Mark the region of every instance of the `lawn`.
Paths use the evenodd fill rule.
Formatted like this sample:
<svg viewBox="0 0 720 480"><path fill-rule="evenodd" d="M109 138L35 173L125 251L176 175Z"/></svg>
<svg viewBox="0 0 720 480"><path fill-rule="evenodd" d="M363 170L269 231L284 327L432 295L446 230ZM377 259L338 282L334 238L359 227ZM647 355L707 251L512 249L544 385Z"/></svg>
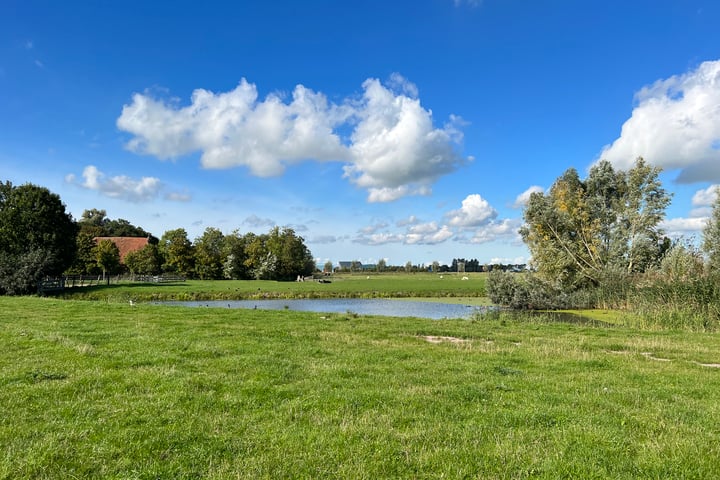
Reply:
<svg viewBox="0 0 720 480"><path fill-rule="evenodd" d="M0 405L0 478L536 478L717 478L720 467L720 342L716 335L684 332L647 332L618 327L599 327L521 320L499 313L490 318L439 321L293 312L171 307L35 298L0 298Z"/></svg>
<svg viewBox="0 0 720 480"><path fill-rule="evenodd" d="M99 300L115 302L162 300L223 300L257 298L311 298L356 297L364 298L431 297L449 298L460 297L485 297L485 274L481 273L436 275L428 273L407 274L379 273L334 275L327 280L331 283L320 283L316 281L294 282L227 280L223 281L211 281L193 280L164 284L120 282L116 284L67 289L64 298Z"/></svg>

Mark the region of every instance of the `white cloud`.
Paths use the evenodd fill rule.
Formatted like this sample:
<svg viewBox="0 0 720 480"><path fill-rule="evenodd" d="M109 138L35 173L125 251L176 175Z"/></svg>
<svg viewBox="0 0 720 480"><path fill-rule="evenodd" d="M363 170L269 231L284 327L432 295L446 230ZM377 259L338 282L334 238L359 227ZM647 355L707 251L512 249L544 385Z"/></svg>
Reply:
<svg viewBox="0 0 720 480"><path fill-rule="evenodd" d="M681 75L677 75L642 88L636 95L636 105L631 116L622 127L621 136L603 150L600 156L622 169L629 169L637 156L642 156L649 162L667 170L680 169L677 182L686 183L720 180L720 60L704 62L696 69Z"/></svg>
<svg viewBox="0 0 720 480"><path fill-rule="evenodd" d="M359 236L354 239L353 242L368 245L381 245L389 243L398 243L404 241L404 236L398 234L390 233L376 233L366 236Z"/></svg>
<svg viewBox="0 0 720 480"><path fill-rule="evenodd" d="M405 244L436 244L441 243L451 238L454 234L446 224L440 227L434 222L430 222L425 224L419 224L411 227L405 237Z"/></svg>
<svg viewBox="0 0 720 480"><path fill-rule="evenodd" d="M520 208L524 207L529 203L530 197L533 193L543 193L544 189L539 186L531 186L521 194L517 196L515 201L513 204L513 208Z"/></svg>
<svg viewBox="0 0 720 480"><path fill-rule="evenodd" d="M687 237L701 234L707 223L709 217L697 217L695 218L675 218L666 220L660 223L660 228L664 229L668 236L676 238L679 237Z"/></svg>
<svg viewBox="0 0 720 480"><path fill-rule="evenodd" d="M431 111L423 108L417 98L417 87L398 74L392 74L387 87L374 78L363 82L364 93L360 100L346 100L339 105L329 102L324 95L298 85L287 102L280 94L271 94L260 101L256 86L243 79L235 89L220 94L200 89L193 91L190 105L183 107L153 98L149 93L133 95L131 103L124 106L117 123L118 128L133 135L126 147L136 153L152 155L161 159L173 159L200 151L202 167L221 169L245 166L254 175L264 177L281 175L287 166L307 160L344 162L344 178L368 191L369 202L386 202L410 195L428 195L433 182L473 158L463 158L456 150L462 139L462 118L451 116L449 123L441 128L434 128ZM343 141L338 131L352 128L349 141Z"/></svg>
<svg viewBox="0 0 720 480"><path fill-rule="evenodd" d="M402 94L395 94L375 79L368 79L363 83L364 93L362 104L356 108L355 116L360 119L351 137L352 143L349 148L352 156L352 163L344 167L346 178L360 187L371 189L369 201L388 201L411 194L427 194L432 183L440 177L455 170L467 160L456 153L455 146L462 140L462 133L451 123L440 129L433 127L432 113L421 106L420 101Z"/></svg>
<svg viewBox="0 0 720 480"><path fill-rule="evenodd" d="M423 186L412 188L406 185L402 185L394 188L387 187L379 188L368 188L368 202L373 203L384 203L394 201L409 195L420 196L427 196L431 194L431 190L428 186Z"/></svg>
<svg viewBox="0 0 720 480"><path fill-rule="evenodd" d="M264 177L278 175L284 171L286 165L308 159L321 160L342 160L347 158L346 150L333 130L338 120L344 120L339 108L329 105L325 97L299 85L294 89L291 102L285 104L277 94L268 95L265 100L259 101L256 87L243 79L233 91L218 94L202 89L193 91L191 105L179 109L146 95L134 94L131 105L125 105L117 122L118 128L136 135L126 146L133 152L150 154L162 159L178 157L196 151L202 151L201 163L206 168L229 168L246 165L254 175Z"/></svg>
<svg viewBox="0 0 720 480"><path fill-rule="evenodd" d="M519 239L519 229L522 223L522 219L505 219L496 222L494 221L477 229L469 243L478 244L492 242L502 238L515 241Z"/></svg>
<svg viewBox="0 0 720 480"><path fill-rule="evenodd" d="M419 220L415 215L411 215L411 216L405 219L400 220L396 222L396 226L400 227L418 224Z"/></svg>
<svg viewBox="0 0 720 480"><path fill-rule="evenodd" d="M702 207L711 206L716 202L718 188L720 187L719 185L712 185L704 189L698 190L693 196L692 201L692 205L696 207Z"/></svg>
<svg viewBox="0 0 720 480"><path fill-rule="evenodd" d="M462 205L460 209L451 211L444 215L448 218L448 222L451 226L460 227L476 227L496 218L498 214L496 210L484 199L478 194L470 194L462 201Z"/></svg>
<svg viewBox="0 0 720 480"><path fill-rule="evenodd" d="M388 224L385 222L380 222L375 224L364 227L360 230L360 233L366 234L370 234L378 232L380 230L384 229L388 227Z"/></svg>
<svg viewBox="0 0 720 480"><path fill-rule="evenodd" d="M162 185L159 179L154 177L143 177L139 180L123 175L108 177L93 165L90 165L84 168L82 175L83 179L83 183L78 183L74 174L70 174L65 177L66 182L78 185L89 190L94 190L108 197L113 198L122 199L133 202L147 202L157 197L162 188Z"/></svg>

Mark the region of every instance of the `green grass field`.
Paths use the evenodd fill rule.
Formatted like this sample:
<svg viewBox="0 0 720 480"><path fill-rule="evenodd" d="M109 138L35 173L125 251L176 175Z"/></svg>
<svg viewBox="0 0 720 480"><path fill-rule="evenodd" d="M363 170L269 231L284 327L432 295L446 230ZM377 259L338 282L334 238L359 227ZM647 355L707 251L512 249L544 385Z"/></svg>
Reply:
<svg viewBox="0 0 720 480"><path fill-rule="evenodd" d="M331 283L320 283L313 281L301 282L251 281L212 281L192 280L167 284L137 283L125 283L69 289L64 294L64 298L98 300L115 302L163 300L222 300L256 298L318 298L341 297L379 298L398 297L485 297L485 283L486 275L481 273L440 275L424 273L414 274L371 274L335 275L329 279Z"/></svg>
<svg viewBox="0 0 720 480"><path fill-rule="evenodd" d="M604 328L514 319L504 314L472 321L439 321L278 311L203 309L53 299L0 297L0 479L80 478L213 478L718 478L720 470L720 342L716 335L684 332L648 332L619 327Z"/></svg>

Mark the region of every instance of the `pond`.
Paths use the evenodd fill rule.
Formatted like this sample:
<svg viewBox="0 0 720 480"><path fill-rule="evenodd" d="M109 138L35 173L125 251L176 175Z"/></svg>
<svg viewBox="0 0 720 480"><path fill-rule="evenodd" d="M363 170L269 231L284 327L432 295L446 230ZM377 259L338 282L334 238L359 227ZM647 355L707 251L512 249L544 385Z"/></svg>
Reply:
<svg viewBox="0 0 720 480"><path fill-rule="evenodd" d="M469 319L476 313L494 307L488 307L417 301L410 301L383 299L274 299L272 300L206 301L177 301L157 302L166 305L174 305L192 307L232 308L275 310L288 310L333 313L345 313L350 312L362 315L378 315L400 317L414 317L432 319Z"/></svg>

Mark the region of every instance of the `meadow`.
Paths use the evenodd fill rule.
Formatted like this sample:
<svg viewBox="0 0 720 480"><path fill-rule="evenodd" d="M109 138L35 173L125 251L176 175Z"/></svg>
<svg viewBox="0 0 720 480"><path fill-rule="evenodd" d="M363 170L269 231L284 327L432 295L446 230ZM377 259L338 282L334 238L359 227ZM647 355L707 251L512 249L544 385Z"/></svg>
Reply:
<svg viewBox="0 0 720 480"><path fill-rule="evenodd" d="M222 300L276 298L335 298L339 297L370 298L485 298L485 286L486 274L480 273L438 275L429 273L406 274L402 273L335 274L328 279L329 284L315 281L294 282L230 280L218 281L191 280L164 284L121 282L98 286L68 289L63 297L70 299L102 300L107 302L173 300Z"/></svg>
<svg viewBox="0 0 720 480"><path fill-rule="evenodd" d="M0 297L0 472L0 478L174 478L717 478L720 471L720 347L716 334L589 326L523 318L500 312L470 320L433 320L299 312L172 307L130 303L110 288L99 301ZM157 290L200 287L187 282L184 286L156 286Z"/></svg>

